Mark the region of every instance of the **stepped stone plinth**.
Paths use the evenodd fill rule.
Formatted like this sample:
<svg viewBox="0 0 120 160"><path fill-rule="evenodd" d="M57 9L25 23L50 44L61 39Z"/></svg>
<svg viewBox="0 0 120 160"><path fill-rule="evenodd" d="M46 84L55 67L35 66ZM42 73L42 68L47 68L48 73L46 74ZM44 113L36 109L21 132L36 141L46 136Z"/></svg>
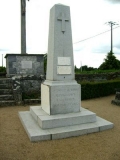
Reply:
<svg viewBox="0 0 120 160"><path fill-rule="evenodd" d="M112 123L97 116L96 115L96 114L88 110L81 107L81 112L75 113L63 114L53 115L51 116L44 112L40 106L32 106L34 107L30 107L30 111L19 112L19 116L22 123L27 133L29 138L31 142L38 141L49 140L66 138L74 136L78 136L88 134L102 131L113 128L113 123Z"/></svg>

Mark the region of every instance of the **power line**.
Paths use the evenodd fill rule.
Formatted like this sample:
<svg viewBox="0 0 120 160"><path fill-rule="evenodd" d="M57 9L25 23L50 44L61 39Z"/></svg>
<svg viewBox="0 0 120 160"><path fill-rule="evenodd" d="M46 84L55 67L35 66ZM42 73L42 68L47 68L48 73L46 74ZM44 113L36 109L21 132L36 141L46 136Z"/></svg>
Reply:
<svg viewBox="0 0 120 160"><path fill-rule="evenodd" d="M94 36L92 36L88 38L84 39L74 43L72 44L77 44L77 43L85 41L93 38L105 33L110 31L112 30L108 30L106 31L105 31ZM115 29L119 27L120 27L119 25L118 27L112 28Z"/></svg>

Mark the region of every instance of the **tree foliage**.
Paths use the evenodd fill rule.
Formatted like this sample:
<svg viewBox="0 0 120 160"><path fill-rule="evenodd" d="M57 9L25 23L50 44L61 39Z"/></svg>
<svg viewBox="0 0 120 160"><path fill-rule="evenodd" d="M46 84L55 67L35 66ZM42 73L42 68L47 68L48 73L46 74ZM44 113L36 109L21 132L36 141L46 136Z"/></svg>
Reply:
<svg viewBox="0 0 120 160"><path fill-rule="evenodd" d="M0 72L4 73L3 72L5 73L6 72L6 68L1 66L0 67Z"/></svg>
<svg viewBox="0 0 120 160"><path fill-rule="evenodd" d="M89 67L86 65L82 66L79 68L76 67L76 64L75 67L75 73L78 73L76 74L86 72L93 71L97 70L97 68Z"/></svg>
<svg viewBox="0 0 120 160"><path fill-rule="evenodd" d="M92 71L98 69L96 68L86 66L88 65L83 65L85 66L80 67L80 70L85 71Z"/></svg>
<svg viewBox="0 0 120 160"><path fill-rule="evenodd" d="M104 61L99 67L100 70L107 70L116 69L120 69L120 61L117 59L116 58L114 55L115 54L110 51L107 55L105 59L104 60Z"/></svg>

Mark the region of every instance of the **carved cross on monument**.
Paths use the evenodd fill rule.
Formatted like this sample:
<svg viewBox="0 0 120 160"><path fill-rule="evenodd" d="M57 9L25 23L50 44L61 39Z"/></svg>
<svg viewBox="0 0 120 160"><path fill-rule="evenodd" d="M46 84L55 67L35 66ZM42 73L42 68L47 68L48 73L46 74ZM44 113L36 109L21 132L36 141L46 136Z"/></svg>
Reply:
<svg viewBox="0 0 120 160"><path fill-rule="evenodd" d="M57 20L62 21L62 29L61 30L63 33L64 35L65 29L65 22L70 20L64 16L66 15L64 13L60 13L62 14L57 18Z"/></svg>
<svg viewBox="0 0 120 160"><path fill-rule="evenodd" d="M21 0L21 54L26 54L26 0Z"/></svg>

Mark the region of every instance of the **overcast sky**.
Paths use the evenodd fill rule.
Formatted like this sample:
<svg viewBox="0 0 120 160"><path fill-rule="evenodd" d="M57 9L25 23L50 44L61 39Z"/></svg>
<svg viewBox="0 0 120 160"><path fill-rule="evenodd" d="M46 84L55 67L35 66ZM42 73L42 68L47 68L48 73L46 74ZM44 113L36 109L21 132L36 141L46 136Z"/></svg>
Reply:
<svg viewBox="0 0 120 160"><path fill-rule="evenodd" d="M111 21L116 22L120 24L120 0L43 0L45 1L37 0L26 1L26 19L27 49L27 53L38 54L42 54L47 52L48 42L49 18L49 12L53 5L59 3L70 6L71 13L72 29L74 60L75 66L80 67L82 63L82 65L86 65L94 67L99 67L106 55L110 50L110 30L110 26L105 24L106 22ZM0 67L2 64L2 54L5 56L6 53L20 53L20 0L0 0ZM113 30L113 51L116 57L120 60L120 27L116 25L112 28L119 27ZM98 34L107 31L109 31L93 38L87 39ZM6 65L4 59L4 66Z"/></svg>

